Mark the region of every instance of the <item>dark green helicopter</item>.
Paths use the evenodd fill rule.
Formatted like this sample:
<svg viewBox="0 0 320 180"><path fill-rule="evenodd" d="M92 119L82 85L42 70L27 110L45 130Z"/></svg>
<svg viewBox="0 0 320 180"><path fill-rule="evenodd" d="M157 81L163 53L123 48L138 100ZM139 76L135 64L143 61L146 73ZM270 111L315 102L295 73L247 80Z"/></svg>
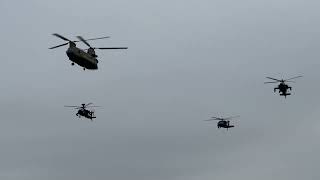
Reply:
<svg viewBox="0 0 320 180"><path fill-rule="evenodd" d="M93 103L89 103L87 104L81 104L81 106L63 106L66 107L72 107L78 110L76 114L76 116L80 117L78 118L84 117L91 120L92 122L94 118L96 118L94 114L94 110L88 110L85 108L101 107L99 106L92 106Z"/></svg>
<svg viewBox="0 0 320 180"><path fill-rule="evenodd" d="M98 61L97 57L98 57L95 52L95 49L103 50L118 49L127 49L127 47L91 47L91 46L87 41L109 38L109 36L102 37L89 39L85 39L81 36L77 36L78 40L72 41L59 34L55 33L53 35L67 42L53 47L48 48L50 49L54 49L59 47L64 46L69 44L69 48L67 49L66 53L69 59L72 63L71 62L72 67L75 63L82 67L84 68L82 69L97 70L98 68ZM76 42L82 42L88 46L88 47L87 51L84 50L77 47L76 46Z"/></svg>
<svg viewBox="0 0 320 180"><path fill-rule="evenodd" d="M217 127L220 128L226 128L228 130L229 128L233 128L234 126L235 125L230 125L230 120L234 118L241 117L239 116L233 116L229 117L225 117L227 118L219 117L212 117L209 119L204 121L218 121L217 123Z"/></svg>
<svg viewBox="0 0 320 180"><path fill-rule="evenodd" d="M286 96L291 95L291 93L288 93L288 88L291 92L292 88L292 87L286 84L286 82L293 82L295 81L291 81L291 80L302 77L303 76L295 76L297 77L293 77L288 79L281 79L281 80L269 77L265 77L272 80L275 80L271 82L264 82L264 84L273 83L281 83L276 87L274 88L274 92L276 92L276 90L280 90L279 91L280 96L284 96L286 99Z"/></svg>

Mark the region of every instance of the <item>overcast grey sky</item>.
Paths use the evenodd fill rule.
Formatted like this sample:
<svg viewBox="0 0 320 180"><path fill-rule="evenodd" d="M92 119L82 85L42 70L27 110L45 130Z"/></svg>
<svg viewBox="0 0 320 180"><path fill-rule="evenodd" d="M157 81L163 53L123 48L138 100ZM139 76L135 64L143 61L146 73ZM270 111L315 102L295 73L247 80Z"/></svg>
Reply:
<svg viewBox="0 0 320 180"><path fill-rule="evenodd" d="M256 180L295 180L320 178L319 168L320 104L319 59L320 33L320 2L316 0L202 0L195 1L171 0L152 1L148 0L115 0L103 1L57 0L53 1L35 0L24 1L10 0L0 0L1 37L0 56L2 67L0 73L1 88L0 163L0 178L6 180L72 180L102 179L119 180ZM78 35L89 38L107 35L110 39L91 42L92 46L129 46L128 50L97 51L99 58L99 71L83 71L79 66L72 66L65 53L66 47L51 50L47 48L63 42L51 33L59 33L71 39ZM286 78L297 75L304 75L293 86L293 94L285 99L273 93L273 84L264 85L265 77ZM93 122L77 118L74 110L62 107L65 105L74 105L91 102L104 107L96 109L97 120ZM241 115L234 122L236 127L228 131L216 128L215 122L202 121L214 115L218 116ZM86 47L79 42L78 47Z"/></svg>

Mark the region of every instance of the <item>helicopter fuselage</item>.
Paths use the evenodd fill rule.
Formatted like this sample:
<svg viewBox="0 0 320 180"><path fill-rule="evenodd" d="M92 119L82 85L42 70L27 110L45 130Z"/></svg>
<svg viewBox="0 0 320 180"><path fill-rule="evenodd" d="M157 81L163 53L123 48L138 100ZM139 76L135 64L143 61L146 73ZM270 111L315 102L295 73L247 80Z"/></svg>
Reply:
<svg viewBox="0 0 320 180"><path fill-rule="evenodd" d="M92 120L93 118L97 118L93 116L94 113L93 112L85 109L79 109L76 115L79 117L81 117L82 116Z"/></svg>
<svg viewBox="0 0 320 180"><path fill-rule="evenodd" d="M286 92L289 90L288 89L292 90L292 87L291 87L286 84L282 82L282 83L279 84L278 87L274 88L274 92L275 91L278 89L281 96L286 96L291 94Z"/></svg>
<svg viewBox="0 0 320 180"><path fill-rule="evenodd" d="M217 125L218 128L228 128L226 129L230 128L233 128L234 126L229 124L229 121L222 120L218 122Z"/></svg>
<svg viewBox="0 0 320 180"><path fill-rule="evenodd" d="M69 60L73 62L86 69L95 70L99 69L98 68L98 61L95 57L79 48L78 48L75 46L71 46L67 49L66 53L69 58Z"/></svg>

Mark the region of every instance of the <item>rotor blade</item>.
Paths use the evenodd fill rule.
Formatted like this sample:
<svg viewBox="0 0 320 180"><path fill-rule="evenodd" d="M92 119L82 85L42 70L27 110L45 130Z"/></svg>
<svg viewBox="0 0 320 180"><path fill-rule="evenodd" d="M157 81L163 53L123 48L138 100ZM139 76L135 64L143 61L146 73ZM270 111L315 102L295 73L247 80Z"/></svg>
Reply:
<svg viewBox="0 0 320 180"><path fill-rule="evenodd" d="M51 34L66 41L72 41L64 37L63 36L56 33L53 33L55 34Z"/></svg>
<svg viewBox="0 0 320 180"><path fill-rule="evenodd" d="M66 107L80 107L78 106L63 106Z"/></svg>
<svg viewBox="0 0 320 180"><path fill-rule="evenodd" d="M110 36L107 36L103 37L95 38L85 39L85 41L89 41L101 39L110 38ZM72 41L75 42L80 42L80 40L74 40L76 41Z"/></svg>
<svg viewBox="0 0 320 180"><path fill-rule="evenodd" d="M86 107L94 103L89 103L83 106L85 106Z"/></svg>
<svg viewBox="0 0 320 180"><path fill-rule="evenodd" d="M103 36L105 37L101 37L95 38L86 39L83 41L88 41L101 39L110 38L110 36ZM71 41L63 36L56 33L53 34L53 35L66 41ZM75 40L77 41L72 41L73 42L80 42L80 40Z"/></svg>
<svg viewBox="0 0 320 180"><path fill-rule="evenodd" d="M212 116L211 118L213 118L217 120L222 120L222 118Z"/></svg>
<svg viewBox="0 0 320 180"><path fill-rule="evenodd" d="M58 46L51 47L48 49L53 49L63 46L67 45L69 43L63 43L65 44L56 45Z"/></svg>
<svg viewBox="0 0 320 180"><path fill-rule="evenodd" d="M85 41L88 41L101 39L110 38L110 36L106 36L102 37L96 38L85 39Z"/></svg>
<svg viewBox="0 0 320 180"><path fill-rule="evenodd" d="M88 42L85 42L87 41L80 36L77 36L78 39L84 43L90 48L92 48Z"/></svg>
<svg viewBox="0 0 320 180"><path fill-rule="evenodd" d="M228 120L239 117L241 116L230 116L232 117L223 118L224 120Z"/></svg>
<svg viewBox="0 0 320 180"><path fill-rule="evenodd" d="M203 120L206 121L214 121L219 119L209 119L207 120Z"/></svg>
<svg viewBox="0 0 320 180"><path fill-rule="evenodd" d="M100 106L85 106L90 108L91 107L102 107Z"/></svg>
<svg viewBox="0 0 320 180"><path fill-rule="evenodd" d="M288 82L295 83L295 81L289 81L291 80L287 81L285 79L285 82Z"/></svg>
<svg viewBox="0 0 320 180"><path fill-rule="evenodd" d="M271 79L277 81L282 81L274 78L268 77L267 77L265 78Z"/></svg>
<svg viewBox="0 0 320 180"><path fill-rule="evenodd" d="M101 48L93 48L96 49L128 49L128 47L103 47Z"/></svg>
<svg viewBox="0 0 320 180"><path fill-rule="evenodd" d="M288 82L288 80L290 80L302 77L303 76L298 76L294 77L284 80Z"/></svg>
<svg viewBox="0 0 320 180"><path fill-rule="evenodd" d="M279 83L277 81L275 82L264 82L264 84L273 83Z"/></svg>

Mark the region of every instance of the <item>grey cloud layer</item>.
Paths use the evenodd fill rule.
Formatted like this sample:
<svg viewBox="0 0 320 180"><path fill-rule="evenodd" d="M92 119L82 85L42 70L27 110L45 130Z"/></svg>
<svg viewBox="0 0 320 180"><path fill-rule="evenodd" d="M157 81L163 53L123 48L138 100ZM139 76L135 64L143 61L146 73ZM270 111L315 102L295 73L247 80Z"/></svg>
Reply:
<svg viewBox="0 0 320 180"><path fill-rule="evenodd" d="M0 5L0 16L2 20L0 54L2 69L0 73L2 119L0 129L1 154L0 177L9 180L34 179L112 179L117 180L166 179L170 180L249 179L316 179L320 176L317 170L319 159L318 152L320 147L317 141L319 134L319 112L318 53L319 45L318 34L319 30L319 1L254 0L236 1L142 1L60 1L17 1L1 0ZM99 70L94 72L84 72L79 68L70 66L63 48L52 50L46 48L62 42L51 33L60 33L71 39L78 35L89 38L109 34L112 39L95 41L94 46L129 46L128 51L99 51ZM289 77L296 75L305 75L293 85L293 95L285 99L273 93L273 85L263 85L264 76ZM97 119L94 123L77 119L72 110L62 108L66 104L79 104L85 102L93 102L104 107L96 109ZM241 115L235 122L236 127L228 132L216 129L215 123L201 121L213 115Z"/></svg>

